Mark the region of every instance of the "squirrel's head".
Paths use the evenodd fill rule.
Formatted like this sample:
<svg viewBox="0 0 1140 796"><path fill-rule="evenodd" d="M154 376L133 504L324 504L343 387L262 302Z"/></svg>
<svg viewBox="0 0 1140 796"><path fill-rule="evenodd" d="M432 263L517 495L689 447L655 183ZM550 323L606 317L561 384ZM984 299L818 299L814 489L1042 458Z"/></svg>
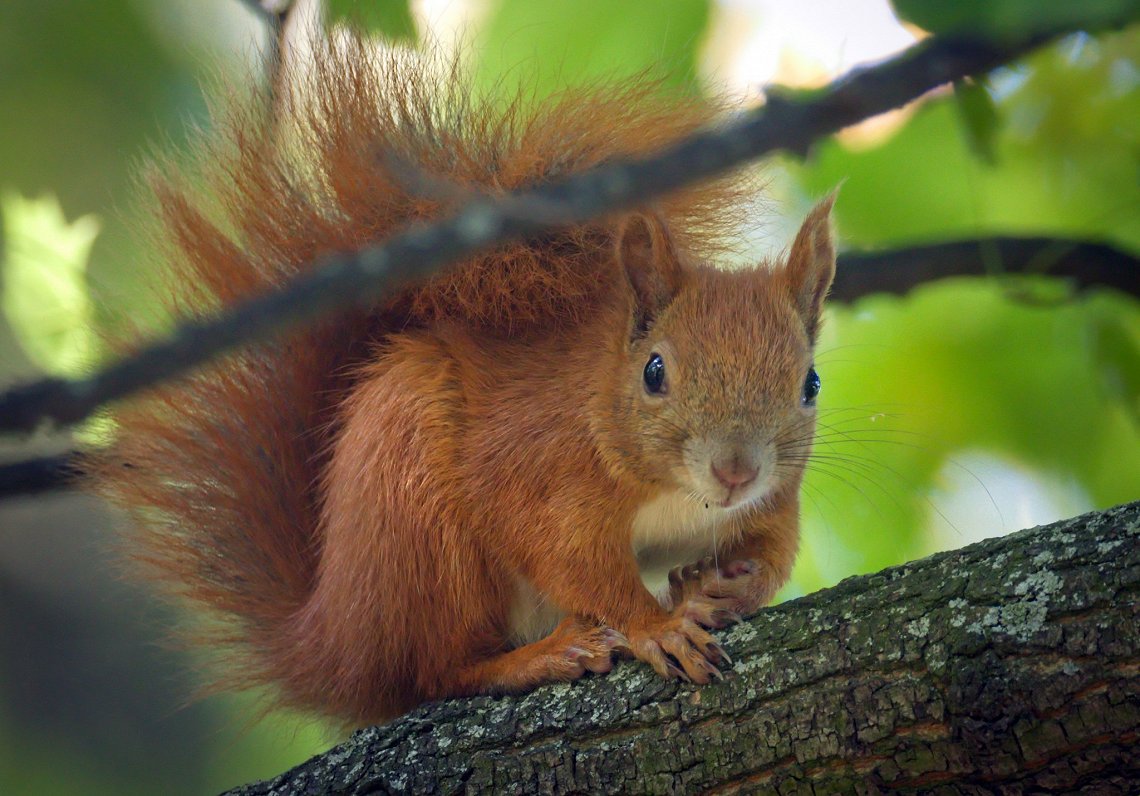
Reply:
<svg viewBox="0 0 1140 796"><path fill-rule="evenodd" d="M634 469L639 478L688 493L695 499L727 509L755 503L785 486L798 486L815 429L815 399L821 384L812 359L823 303L835 272L835 253L829 217L834 196L823 201L806 218L783 264L731 271L686 262L672 244L666 224L652 214L637 214L626 221L617 234L616 255L628 280L632 319L615 400L628 435L619 442L623 467Z"/></svg>

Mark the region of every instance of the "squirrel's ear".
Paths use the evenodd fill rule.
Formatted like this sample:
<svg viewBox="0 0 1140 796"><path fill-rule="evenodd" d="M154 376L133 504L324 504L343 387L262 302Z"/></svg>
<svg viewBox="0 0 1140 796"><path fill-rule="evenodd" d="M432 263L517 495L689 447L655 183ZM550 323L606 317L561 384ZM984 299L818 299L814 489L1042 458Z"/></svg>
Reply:
<svg viewBox="0 0 1140 796"><path fill-rule="evenodd" d="M814 344L819 327L823 303L835 275L836 253L830 213L838 192L833 191L810 212L801 227L791 248L784 271L784 277L790 289L811 340Z"/></svg>
<svg viewBox="0 0 1140 796"><path fill-rule="evenodd" d="M639 213L629 216L621 225L617 234L616 255L633 291L636 303L635 333L641 333L647 330L654 317L670 303L680 289L682 269L672 240L664 221L654 213Z"/></svg>

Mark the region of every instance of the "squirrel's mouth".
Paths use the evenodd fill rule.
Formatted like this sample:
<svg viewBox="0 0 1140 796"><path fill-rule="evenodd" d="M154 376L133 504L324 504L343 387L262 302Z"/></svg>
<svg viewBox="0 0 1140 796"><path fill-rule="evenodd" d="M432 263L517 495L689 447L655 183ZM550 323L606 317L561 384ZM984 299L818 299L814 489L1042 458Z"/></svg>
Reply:
<svg viewBox="0 0 1140 796"><path fill-rule="evenodd" d="M762 495L753 494L750 489L746 493L742 493L738 490L728 490L726 495L715 503L721 508L727 510L739 509L760 501L762 499Z"/></svg>
<svg viewBox="0 0 1140 796"><path fill-rule="evenodd" d="M718 484L706 490L706 494L711 494L714 498L708 501L710 506L714 505L723 510L732 511L746 508L761 502L773 491L774 487L773 479L770 474L764 474L753 482L738 486L728 487Z"/></svg>
<svg viewBox="0 0 1140 796"><path fill-rule="evenodd" d="M734 511L763 501L775 487L775 455L771 444L703 436L692 438L686 442L683 459L684 480L695 493L702 496L707 507L728 511Z"/></svg>
<svg viewBox="0 0 1140 796"><path fill-rule="evenodd" d="M725 511L733 511L745 508L761 502L773 491L773 485L770 478L765 478L762 483L754 483L741 487L727 488L719 484L709 482L693 484L696 488L690 487L690 494L700 502L708 509L717 509ZM695 480L690 478L690 483Z"/></svg>

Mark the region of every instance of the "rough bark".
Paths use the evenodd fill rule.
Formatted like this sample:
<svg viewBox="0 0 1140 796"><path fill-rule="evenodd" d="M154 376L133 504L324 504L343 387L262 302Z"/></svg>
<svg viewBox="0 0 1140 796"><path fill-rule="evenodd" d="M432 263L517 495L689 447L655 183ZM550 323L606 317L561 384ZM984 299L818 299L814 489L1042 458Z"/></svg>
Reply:
<svg viewBox="0 0 1140 796"><path fill-rule="evenodd" d="M1042 793L1135 793L1140 775L1140 502L991 540L866 576L772 608L720 635L737 664L726 681L699 688L660 680L644 664L624 663L608 676L538 690L522 697L458 700L427 706L385 726L360 730L345 743L272 780L239 788L234 794L439 792L564 793Z"/></svg>

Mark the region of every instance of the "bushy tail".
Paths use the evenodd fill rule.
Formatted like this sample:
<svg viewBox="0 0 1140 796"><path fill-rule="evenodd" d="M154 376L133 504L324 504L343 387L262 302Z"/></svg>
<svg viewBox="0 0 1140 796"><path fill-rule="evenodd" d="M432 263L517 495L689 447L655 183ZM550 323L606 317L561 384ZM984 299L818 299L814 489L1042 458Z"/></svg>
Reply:
<svg viewBox="0 0 1140 796"><path fill-rule="evenodd" d="M272 122L259 102L231 103L186 170L166 161L150 170L159 243L165 259L163 302L178 315L201 315L286 283L324 253L349 251L375 242L413 221L437 216L475 191L502 191L542 181L608 160L661 147L714 118L707 103L667 96L646 80L572 92L536 103L526 97L475 99L458 69L435 59L380 54L353 40L318 50L312 65L292 71ZM448 317L501 330L571 321L597 284L598 269L608 267L612 237L604 221L497 249L370 311L358 311L270 342L259 343L117 407L118 443L89 457L93 486L135 516L139 529L133 555L162 587L212 611L214 640L232 645L235 684L288 683L287 629L311 593L320 555L318 490L339 403L352 387L354 369L386 331ZM730 217L732 185L720 183L682 193L659 205L686 249L706 251ZM312 709L305 695L282 693L282 702Z"/></svg>

